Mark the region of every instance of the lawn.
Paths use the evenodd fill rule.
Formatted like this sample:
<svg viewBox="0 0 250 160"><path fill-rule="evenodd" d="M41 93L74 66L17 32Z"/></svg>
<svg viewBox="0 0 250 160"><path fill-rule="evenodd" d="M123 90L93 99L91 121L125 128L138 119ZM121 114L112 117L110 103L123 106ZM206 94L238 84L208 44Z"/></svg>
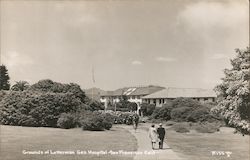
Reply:
<svg viewBox="0 0 250 160"><path fill-rule="evenodd" d="M122 155L110 155L109 153L105 154L105 150L109 151L111 150L116 151L120 150L131 151L135 151L137 147L136 146L136 139L127 131L115 125L110 131L83 131L79 128L71 129L45 128L23 127L1 125L0 128L1 143L0 154L2 160L40 160L44 159L49 160L67 160L71 159L78 160L90 159L97 160L131 160L134 158L132 156ZM81 154L76 154L77 149L83 152L94 151L103 151L104 155L97 156L93 153ZM60 154L51 154L56 152L54 151L73 151L74 155L71 155L68 153L64 155ZM23 153L24 150L29 151L43 151L44 154L26 154ZM45 154L45 153L47 150L51 150L50 154Z"/></svg>
<svg viewBox="0 0 250 160"><path fill-rule="evenodd" d="M250 152L249 145L250 145L249 136L243 136L240 134L233 134L234 129L225 127L222 127L220 132L214 133L198 133L194 132L188 133L178 133L173 130L169 129L167 131L167 137L166 141L169 146L182 157L186 158L188 160L249 160L249 156ZM215 151L232 152L230 158L225 155L212 155L211 151Z"/></svg>

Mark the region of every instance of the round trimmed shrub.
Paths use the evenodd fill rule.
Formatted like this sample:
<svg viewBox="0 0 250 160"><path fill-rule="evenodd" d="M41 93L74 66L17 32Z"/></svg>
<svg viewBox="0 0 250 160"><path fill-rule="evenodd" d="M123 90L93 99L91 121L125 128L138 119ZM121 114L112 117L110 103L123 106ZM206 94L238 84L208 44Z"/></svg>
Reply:
<svg viewBox="0 0 250 160"><path fill-rule="evenodd" d="M61 128L67 129L76 127L76 122L77 124L75 117L76 116L71 113L62 113L59 118L57 122L57 126Z"/></svg>
<svg viewBox="0 0 250 160"><path fill-rule="evenodd" d="M80 121L83 130L98 131L109 130L112 126L112 121L106 117L102 114L97 112L86 112L83 116L82 118L81 116L81 123Z"/></svg>

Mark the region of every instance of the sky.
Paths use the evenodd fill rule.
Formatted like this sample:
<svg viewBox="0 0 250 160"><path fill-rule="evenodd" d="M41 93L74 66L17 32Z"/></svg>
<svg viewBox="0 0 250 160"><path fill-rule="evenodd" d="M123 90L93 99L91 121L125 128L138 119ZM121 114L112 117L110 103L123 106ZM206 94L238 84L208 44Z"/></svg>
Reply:
<svg viewBox="0 0 250 160"><path fill-rule="evenodd" d="M83 88L97 87L106 90L112 90L123 87L143 85L159 85L165 87L200 88L213 88L220 83L224 75L222 70L230 67L230 60L236 55L235 48L246 48L249 44L249 0L243 0L91 0L81 0L63 1L51 0L43 1L36 0L32 1L28 0L0 0L0 29L1 63L7 66L12 84L20 80L27 80L31 85L42 79L50 79L54 81L65 83L78 83Z"/></svg>

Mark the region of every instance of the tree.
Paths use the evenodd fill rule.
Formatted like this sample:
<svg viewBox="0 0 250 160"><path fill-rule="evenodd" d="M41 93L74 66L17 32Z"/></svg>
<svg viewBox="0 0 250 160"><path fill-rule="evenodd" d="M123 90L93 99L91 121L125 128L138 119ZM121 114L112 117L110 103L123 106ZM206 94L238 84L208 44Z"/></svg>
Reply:
<svg viewBox="0 0 250 160"><path fill-rule="evenodd" d="M1 65L0 68L0 90L8 90L10 89L10 85L9 80L10 79L8 73L8 71L5 65Z"/></svg>
<svg viewBox="0 0 250 160"><path fill-rule="evenodd" d="M224 71L225 77L221 79L223 82L219 85L214 88L217 93L218 97L218 105L213 109L216 113L220 113L226 120L229 125L235 127L236 129L244 134L250 134L250 124L249 126L250 118L250 87L249 83L250 75L250 48L248 47L244 50L236 49L237 57L231 60L232 69L225 69Z"/></svg>
<svg viewBox="0 0 250 160"><path fill-rule="evenodd" d="M128 105L128 106L131 112L132 111L137 111L137 103L133 102L129 102Z"/></svg>
<svg viewBox="0 0 250 160"><path fill-rule="evenodd" d="M85 93L78 84L72 83L68 84L64 84L57 82L53 82L52 80L46 79L45 80L41 80L34 84L30 86L29 90L43 92L63 93L72 93L78 98L82 101L81 102L85 103L86 99L86 97Z"/></svg>
<svg viewBox="0 0 250 160"><path fill-rule="evenodd" d="M26 81L17 81L16 84L14 84L11 88L11 90L18 91L23 91L29 88L29 83Z"/></svg>

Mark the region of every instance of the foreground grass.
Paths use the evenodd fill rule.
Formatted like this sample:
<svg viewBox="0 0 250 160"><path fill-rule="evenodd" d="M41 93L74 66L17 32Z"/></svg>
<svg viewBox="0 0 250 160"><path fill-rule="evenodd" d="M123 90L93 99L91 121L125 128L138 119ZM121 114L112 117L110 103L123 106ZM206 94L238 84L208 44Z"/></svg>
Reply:
<svg viewBox="0 0 250 160"><path fill-rule="evenodd" d="M51 154L45 155L33 154L23 154L23 150L30 151L45 151L49 150L56 151L75 151L79 150L84 151L109 151L111 150L116 151L120 150L129 151L136 151L136 139L127 131L119 127L115 126L109 131L98 132L92 131L83 131L79 128L75 129L69 129L69 130L53 128L41 128L25 127L9 126L1 125L0 136L1 134L1 143L0 154L2 160L40 160L44 159L49 160L71 160L69 159L80 160L90 159L97 160L115 160L119 159L124 160L131 160L134 158L132 156L124 155L102 155L98 156L93 154L79 155L71 155Z"/></svg>
<svg viewBox="0 0 250 160"><path fill-rule="evenodd" d="M250 149L249 146L250 145L249 136L243 136L239 134L233 134L233 128L222 127L220 132L212 133L198 133L194 132L188 133L178 133L171 129L167 129L167 137L166 141L169 146L176 152L184 158L188 160L249 160ZM230 158L225 155L214 155L213 157L211 151L215 151L232 152Z"/></svg>

